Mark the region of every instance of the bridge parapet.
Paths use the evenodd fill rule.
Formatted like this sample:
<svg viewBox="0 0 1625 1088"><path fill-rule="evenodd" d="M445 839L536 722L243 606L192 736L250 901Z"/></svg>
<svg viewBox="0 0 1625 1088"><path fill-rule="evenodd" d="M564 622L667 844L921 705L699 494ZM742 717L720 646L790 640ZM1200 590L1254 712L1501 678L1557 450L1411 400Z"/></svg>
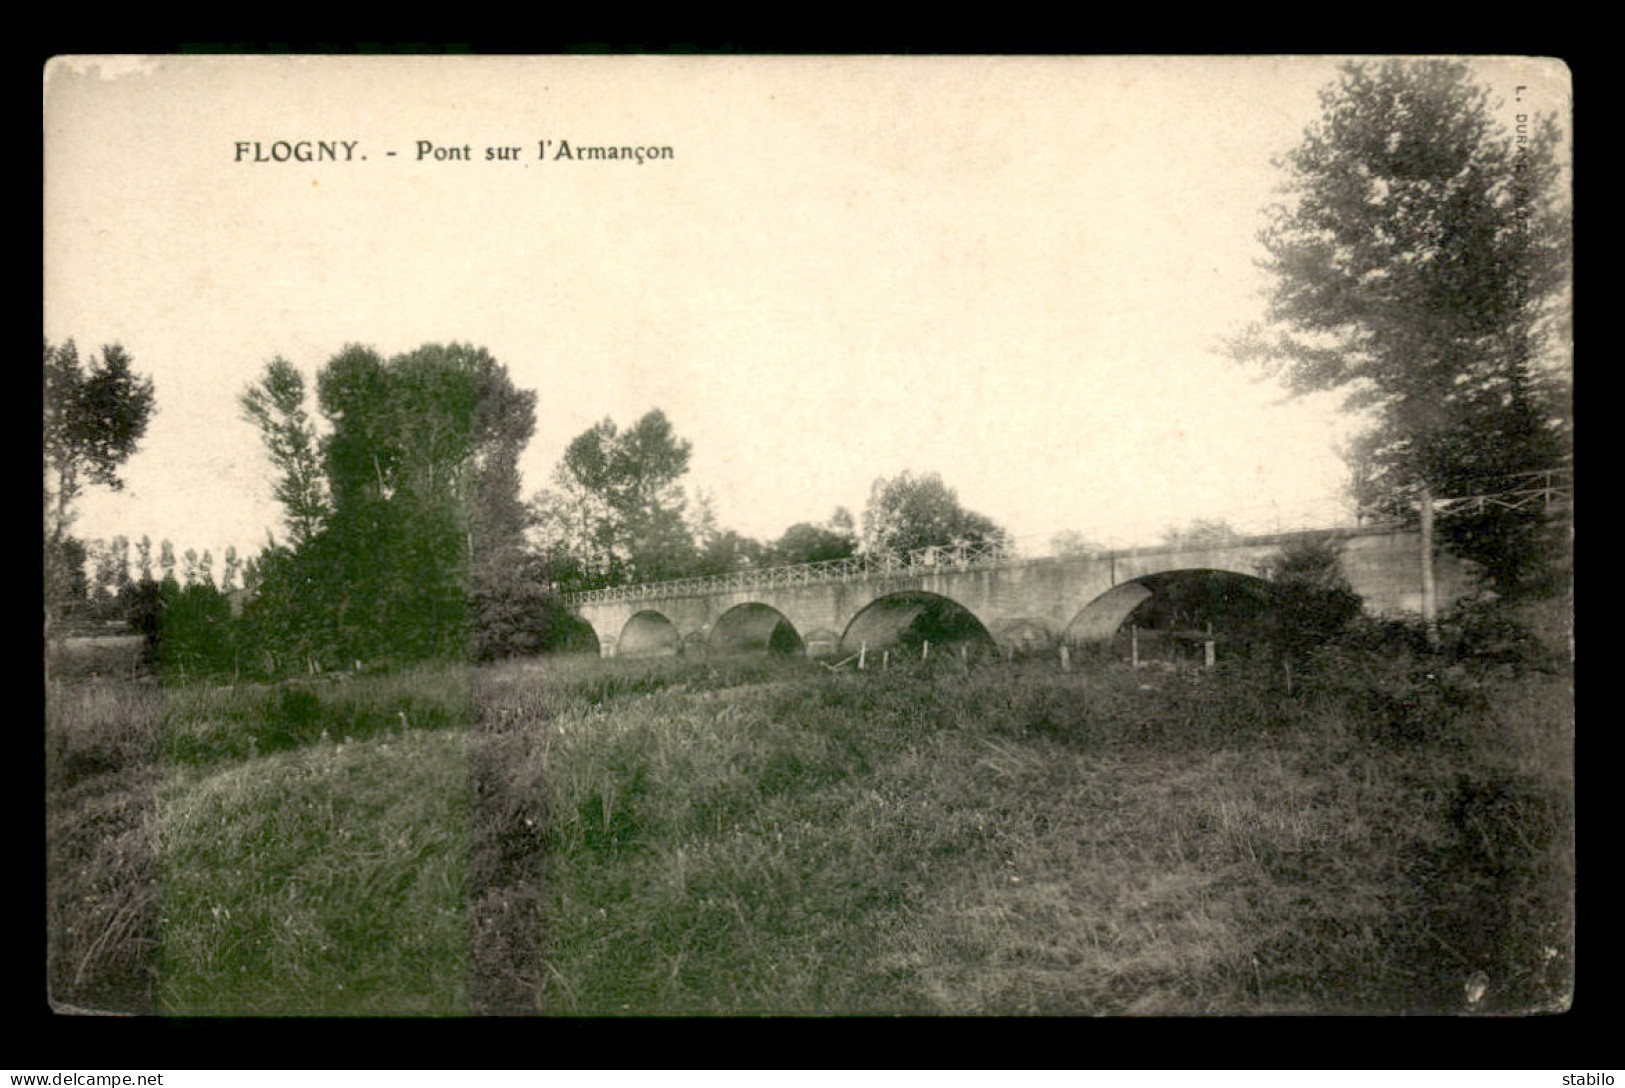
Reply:
<svg viewBox="0 0 1625 1088"><path fill-rule="evenodd" d="M904 553L875 553L797 565L740 570L724 574L583 591L562 595L568 605L663 599L762 588L780 588L857 581L873 581L888 578L914 578L923 574L987 569L1025 562L1011 548L994 543L931 547Z"/></svg>
<svg viewBox="0 0 1625 1088"><path fill-rule="evenodd" d="M931 547L903 553L874 553L804 564L747 569L722 574L588 590L562 595L563 602L572 606L618 602L649 601L760 589L777 589L847 582L868 582L1060 562L1068 559L1109 560L1191 551L1193 547L1214 549L1251 548L1303 539L1391 533L1396 524L1385 522L1354 526L1232 536L1195 545L1185 540L1140 546L1110 547L1071 557L1028 557L1010 545L991 543Z"/></svg>

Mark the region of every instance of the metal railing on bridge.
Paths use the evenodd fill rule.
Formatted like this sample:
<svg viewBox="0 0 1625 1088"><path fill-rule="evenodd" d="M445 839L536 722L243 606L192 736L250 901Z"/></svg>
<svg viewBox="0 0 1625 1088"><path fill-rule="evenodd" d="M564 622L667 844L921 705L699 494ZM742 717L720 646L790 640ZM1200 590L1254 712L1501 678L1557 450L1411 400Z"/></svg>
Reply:
<svg viewBox="0 0 1625 1088"><path fill-rule="evenodd" d="M756 588L782 588L838 582L910 577L953 571L965 571L1009 565L1022 559L1011 545L994 542L927 547L904 553L870 553L843 558L788 566L751 568L715 575L581 591L563 595L563 600L570 605L631 600L650 600Z"/></svg>

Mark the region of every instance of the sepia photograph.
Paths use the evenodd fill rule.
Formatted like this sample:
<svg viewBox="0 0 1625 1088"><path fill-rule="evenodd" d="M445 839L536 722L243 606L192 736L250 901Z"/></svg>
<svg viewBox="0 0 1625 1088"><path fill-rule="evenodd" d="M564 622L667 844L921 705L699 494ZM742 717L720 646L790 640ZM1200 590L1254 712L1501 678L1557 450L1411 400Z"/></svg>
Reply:
<svg viewBox="0 0 1625 1088"><path fill-rule="evenodd" d="M1539 1017L1571 1009L1575 974L1572 77L1561 59L1514 56L56 55L43 66L45 998L58 1017Z"/></svg>

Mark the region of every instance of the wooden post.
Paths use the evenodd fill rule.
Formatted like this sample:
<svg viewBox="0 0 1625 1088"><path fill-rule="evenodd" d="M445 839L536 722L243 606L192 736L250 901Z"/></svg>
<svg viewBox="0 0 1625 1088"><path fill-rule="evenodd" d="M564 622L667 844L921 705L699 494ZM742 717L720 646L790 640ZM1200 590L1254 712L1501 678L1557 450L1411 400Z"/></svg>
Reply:
<svg viewBox="0 0 1625 1088"><path fill-rule="evenodd" d="M883 652L883 671L889 670L889 649L884 651Z"/></svg>
<svg viewBox="0 0 1625 1088"><path fill-rule="evenodd" d="M1291 658L1289 657L1284 660L1284 666L1286 689L1286 695L1291 696L1293 691Z"/></svg>
<svg viewBox="0 0 1625 1088"><path fill-rule="evenodd" d="M1060 661L1062 672L1070 672L1070 662L1069 647L1063 642L1060 647Z"/></svg>
<svg viewBox="0 0 1625 1088"><path fill-rule="evenodd" d="M968 669L968 643L963 642L960 644L962 665Z"/></svg>
<svg viewBox="0 0 1625 1088"><path fill-rule="evenodd" d="M866 655L867 645L866 640L860 643L860 651L858 657L858 669L863 670L866 666Z"/></svg>
<svg viewBox="0 0 1625 1088"><path fill-rule="evenodd" d="M928 660L929 650L930 645L929 640L923 640L922 645L922 661Z"/></svg>
<svg viewBox="0 0 1625 1088"><path fill-rule="evenodd" d="M1214 668L1216 653L1216 648L1213 636L1213 625L1210 619L1207 624L1207 638L1204 643L1204 649L1205 667L1209 669Z"/></svg>
<svg viewBox="0 0 1625 1088"><path fill-rule="evenodd" d="M1424 483L1420 495L1421 513L1420 525L1421 537L1421 612L1429 644L1436 647L1439 639L1436 610L1436 592L1433 563L1434 513L1431 488Z"/></svg>
<svg viewBox="0 0 1625 1088"><path fill-rule="evenodd" d="M1131 664L1132 668L1137 669L1140 663L1139 658L1138 644L1137 625L1131 625Z"/></svg>

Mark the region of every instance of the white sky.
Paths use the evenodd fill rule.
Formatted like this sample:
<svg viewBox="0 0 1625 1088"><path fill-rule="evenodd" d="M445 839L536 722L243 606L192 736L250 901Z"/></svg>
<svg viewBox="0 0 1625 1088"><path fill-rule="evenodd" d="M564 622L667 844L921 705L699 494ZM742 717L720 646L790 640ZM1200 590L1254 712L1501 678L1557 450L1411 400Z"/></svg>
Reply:
<svg viewBox="0 0 1625 1088"><path fill-rule="evenodd" d="M57 62L45 72L46 338L75 338L83 355L120 341L155 383L159 409L120 495L94 491L83 500L78 535L170 538L178 548L254 550L281 521L256 431L239 419L234 399L276 354L311 377L345 343L363 342L388 355L440 340L483 345L538 397L536 434L523 461L526 496L545 485L568 440L605 415L624 425L659 406L695 448L687 488L711 493L722 525L765 540L845 505L860 517L875 476L937 470L967 505L1036 543L1065 528L1103 539L1140 527L1215 517L1262 526L1318 506L1334 521L1346 472L1334 449L1349 428L1328 403L1289 402L1222 356L1220 341L1262 313L1256 234L1281 174L1270 165L1320 113L1315 92L1336 75L1333 59L215 58ZM1494 94L1567 114L1567 73L1559 66L1483 61L1479 70ZM234 163L237 141L358 140L355 163ZM540 139L583 145L669 145L672 162L537 162ZM474 162L413 162L417 139L472 148ZM522 147L521 163L481 162L489 145Z"/></svg>

